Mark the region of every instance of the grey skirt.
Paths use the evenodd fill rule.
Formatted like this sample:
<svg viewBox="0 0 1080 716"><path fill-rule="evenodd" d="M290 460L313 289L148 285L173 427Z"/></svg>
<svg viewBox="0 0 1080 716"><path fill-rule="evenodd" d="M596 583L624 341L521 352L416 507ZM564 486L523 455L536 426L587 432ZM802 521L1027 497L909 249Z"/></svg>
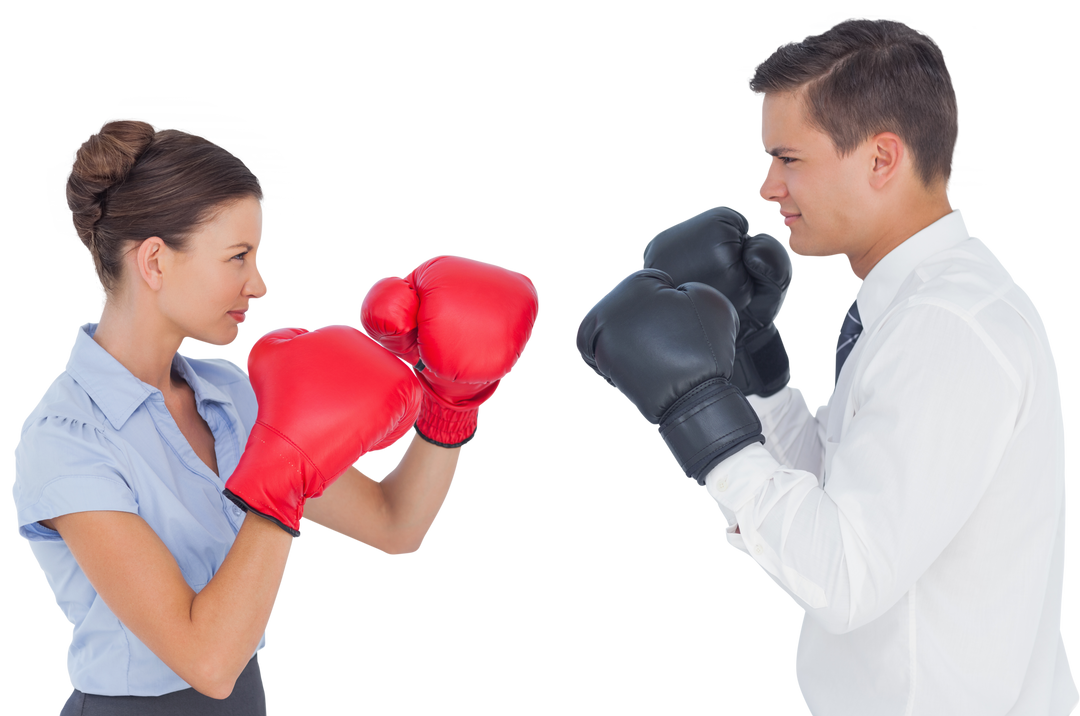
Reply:
<svg viewBox="0 0 1080 716"><path fill-rule="evenodd" d="M190 688L159 696L106 696L87 694L74 690L59 716L266 716L265 696L256 655L251 660L237 680L230 696L221 700L210 698Z"/></svg>

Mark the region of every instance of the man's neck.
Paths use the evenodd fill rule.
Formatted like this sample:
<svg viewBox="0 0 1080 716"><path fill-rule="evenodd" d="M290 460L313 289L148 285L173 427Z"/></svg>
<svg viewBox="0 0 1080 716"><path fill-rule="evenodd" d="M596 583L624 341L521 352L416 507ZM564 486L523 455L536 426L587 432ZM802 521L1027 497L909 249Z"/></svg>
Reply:
<svg viewBox="0 0 1080 716"><path fill-rule="evenodd" d="M877 263L898 246L909 238L952 212L952 208L943 190L930 197L924 197L921 201L900 203L895 204L893 210L885 213L878 217L879 221L875 240L867 244L861 252L848 254L852 270L861 279L865 279Z"/></svg>

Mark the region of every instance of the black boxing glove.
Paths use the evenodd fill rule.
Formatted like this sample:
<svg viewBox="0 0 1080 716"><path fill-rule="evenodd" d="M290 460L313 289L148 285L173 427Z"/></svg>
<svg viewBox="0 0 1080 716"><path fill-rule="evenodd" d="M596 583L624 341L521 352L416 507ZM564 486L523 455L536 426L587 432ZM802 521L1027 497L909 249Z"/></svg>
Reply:
<svg viewBox="0 0 1080 716"><path fill-rule="evenodd" d="M722 293L733 303L738 313L740 325L732 382L745 394L772 395L786 385L790 378L788 357L780 336L773 322L781 307L792 276L791 262L782 244L767 234L748 236L748 223L742 215L732 209L721 207L704 212L661 233L647 246L644 256L644 268L657 268L669 274L674 283L700 282L708 284Z"/></svg>
<svg viewBox="0 0 1080 716"><path fill-rule="evenodd" d="M638 271L622 281L589 312L578 329L577 346L586 363L629 398L652 424L659 424L659 431L686 474L704 485L706 475L716 464L747 445L764 442L761 425L756 414L738 388L730 383L740 322L732 303L716 290L702 283L689 283L676 287L666 273L654 269Z"/></svg>

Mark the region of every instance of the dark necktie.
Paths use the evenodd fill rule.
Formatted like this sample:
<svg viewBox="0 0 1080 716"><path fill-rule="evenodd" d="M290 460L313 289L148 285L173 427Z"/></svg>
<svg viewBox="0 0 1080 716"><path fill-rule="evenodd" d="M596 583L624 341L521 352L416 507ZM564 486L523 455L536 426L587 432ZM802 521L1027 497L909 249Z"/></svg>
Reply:
<svg viewBox="0 0 1080 716"><path fill-rule="evenodd" d="M836 351L836 382L838 380L842 367L862 331L863 327L860 318L856 301L851 306L845 318L841 329Z"/></svg>

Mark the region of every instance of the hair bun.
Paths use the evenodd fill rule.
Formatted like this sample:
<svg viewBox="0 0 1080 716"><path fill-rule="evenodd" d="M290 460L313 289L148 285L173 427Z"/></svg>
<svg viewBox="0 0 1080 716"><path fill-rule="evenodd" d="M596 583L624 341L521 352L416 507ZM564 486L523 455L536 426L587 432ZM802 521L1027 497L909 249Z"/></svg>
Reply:
<svg viewBox="0 0 1080 716"><path fill-rule="evenodd" d="M78 150L67 186L67 199L79 237L89 246L93 239L93 226L102 217L104 194L109 188L123 181L155 136L155 130L150 124L139 121L114 121L104 125L99 133L90 137Z"/></svg>
<svg viewBox="0 0 1080 716"><path fill-rule="evenodd" d="M238 158L203 138L176 130L155 131L151 125L137 120L106 123L99 133L89 138L78 151L67 184L67 200L78 235L89 250L106 293L110 294L123 277L125 258L132 247L152 237L159 240L172 251L185 251L193 234L223 207L247 196L261 201L262 193L258 180Z"/></svg>

